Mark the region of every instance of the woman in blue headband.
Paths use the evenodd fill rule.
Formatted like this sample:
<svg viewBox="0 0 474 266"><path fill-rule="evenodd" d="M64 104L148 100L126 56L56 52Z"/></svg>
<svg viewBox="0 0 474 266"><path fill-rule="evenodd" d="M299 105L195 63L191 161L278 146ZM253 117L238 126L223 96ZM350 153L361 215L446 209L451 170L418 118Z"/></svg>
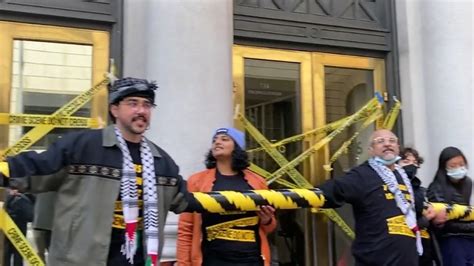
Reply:
<svg viewBox="0 0 474 266"><path fill-rule="evenodd" d="M276 221L274 217L274 209L269 206L263 206L259 212L220 214L205 213L201 214L193 213L185 213L180 216L178 234L177 250L178 266L221 266L225 265L244 266L270 266L270 250L267 238L267 234L274 230L276 226ZM249 165L247 153L245 151L245 134L234 128L218 128L215 133L212 140L212 146L206 158L206 165L207 169L191 176L188 180L188 191L193 192L203 192L229 190L240 191L255 189L268 189L264 179L247 169Z"/></svg>

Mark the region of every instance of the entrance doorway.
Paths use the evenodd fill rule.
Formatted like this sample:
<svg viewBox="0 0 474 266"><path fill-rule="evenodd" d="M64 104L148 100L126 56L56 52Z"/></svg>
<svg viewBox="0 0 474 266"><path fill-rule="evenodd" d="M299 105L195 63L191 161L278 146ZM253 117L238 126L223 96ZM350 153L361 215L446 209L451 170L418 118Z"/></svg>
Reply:
<svg viewBox="0 0 474 266"><path fill-rule="evenodd" d="M376 92L385 93L385 63L383 59L315 52L282 50L234 45L233 53L234 103L253 125L270 141L276 141L317 128L353 113L363 106ZM276 231L271 237L273 243L272 260L279 265L335 265L343 260L350 266L352 259L350 248L351 241L345 234L320 214L313 214L306 210L277 212L279 225ZM365 149L368 143L368 137L375 128L370 128L359 135L350 148L349 152L334 163L332 172L328 173L323 168L333 153L354 133L358 125L354 125L297 168L310 183L316 186L333 176L339 176L349 169L367 159ZM281 150L284 156L291 161L315 141L309 137L299 142L293 142ZM271 173L280 168L265 152L254 152L250 154L251 161ZM353 229L353 222L350 206L336 210ZM259 144L248 137L249 149L256 148Z"/></svg>

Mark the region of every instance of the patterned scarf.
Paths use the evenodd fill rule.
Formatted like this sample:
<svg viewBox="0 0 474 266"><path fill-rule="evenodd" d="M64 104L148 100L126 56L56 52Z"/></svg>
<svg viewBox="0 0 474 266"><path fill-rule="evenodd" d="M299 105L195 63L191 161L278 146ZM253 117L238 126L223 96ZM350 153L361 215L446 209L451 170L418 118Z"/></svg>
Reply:
<svg viewBox="0 0 474 266"><path fill-rule="evenodd" d="M139 237L137 233L138 225L139 208L138 203L138 193L136 185L136 174L132 158L126 143L119 129L115 126L115 131L123 157L122 174L120 191L121 195L125 225L125 242L122 246L121 252L125 255L128 261L133 264L133 259L140 241ZM146 241L147 258L146 265L157 266L159 241L158 234L159 223L158 202L154 164L154 160L150 148L143 136L140 145L140 154L143 167L143 190L144 222Z"/></svg>
<svg viewBox="0 0 474 266"><path fill-rule="evenodd" d="M369 164L376 172L387 186L389 190L394 196L396 203L398 207L405 216L405 220L409 228L415 233L416 237L416 243L418 254L421 256L423 253L423 247L421 242L421 238L420 231L417 225L416 215L414 202L415 198L411 183L402 167L395 163L395 169L400 175L404 183L407 188L412 200L408 201L400 190L398 184L395 174L387 167L373 158L369 159Z"/></svg>

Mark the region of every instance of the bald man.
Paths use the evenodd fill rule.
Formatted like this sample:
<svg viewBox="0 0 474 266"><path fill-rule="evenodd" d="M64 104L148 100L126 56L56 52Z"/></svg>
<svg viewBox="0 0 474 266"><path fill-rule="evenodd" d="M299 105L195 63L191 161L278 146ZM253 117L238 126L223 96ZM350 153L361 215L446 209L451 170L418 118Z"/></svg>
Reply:
<svg viewBox="0 0 474 266"><path fill-rule="evenodd" d="M377 130L371 136L369 149L370 159L362 164L352 169L344 176L332 179L320 186L326 197L326 208L336 208L348 203L352 205L355 219L355 231L356 237L352 246L352 252L356 261L356 265L395 265L414 266L418 265L418 255L422 250L416 219L413 191L409 180L404 170L395 163L399 160L399 145L397 136L389 130Z"/></svg>

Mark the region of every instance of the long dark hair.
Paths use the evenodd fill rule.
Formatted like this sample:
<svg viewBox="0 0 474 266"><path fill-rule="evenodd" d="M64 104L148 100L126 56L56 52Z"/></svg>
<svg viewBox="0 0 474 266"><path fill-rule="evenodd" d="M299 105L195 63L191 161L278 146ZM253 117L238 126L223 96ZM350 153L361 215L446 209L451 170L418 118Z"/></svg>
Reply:
<svg viewBox="0 0 474 266"><path fill-rule="evenodd" d="M459 181L459 184L455 184L451 182L447 174L446 165L449 160L455 157L461 156L464 160L466 167L468 163L465 156L459 148L453 147L448 147L443 149L439 157L438 169L437 170L433 183L438 183L443 190L446 202L451 202L453 199L453 195L456 191L455 186L462 186L462 195L465 201L469 202L469 199L471 192L472 183L470 179L466 178Z"/></svg>
<svg viewBox="0 0 474 266"><path fill-rule="evenodd" d="M233 171L240 172L247 168L250 164L248 158L247 152L242 149L234 142L234 149L232 152L231 156L232 158L231 167ZM212 149L210 149L206 156L205 164L207 169L217 168L216 167L216 159L212 154Z"/></svg>

